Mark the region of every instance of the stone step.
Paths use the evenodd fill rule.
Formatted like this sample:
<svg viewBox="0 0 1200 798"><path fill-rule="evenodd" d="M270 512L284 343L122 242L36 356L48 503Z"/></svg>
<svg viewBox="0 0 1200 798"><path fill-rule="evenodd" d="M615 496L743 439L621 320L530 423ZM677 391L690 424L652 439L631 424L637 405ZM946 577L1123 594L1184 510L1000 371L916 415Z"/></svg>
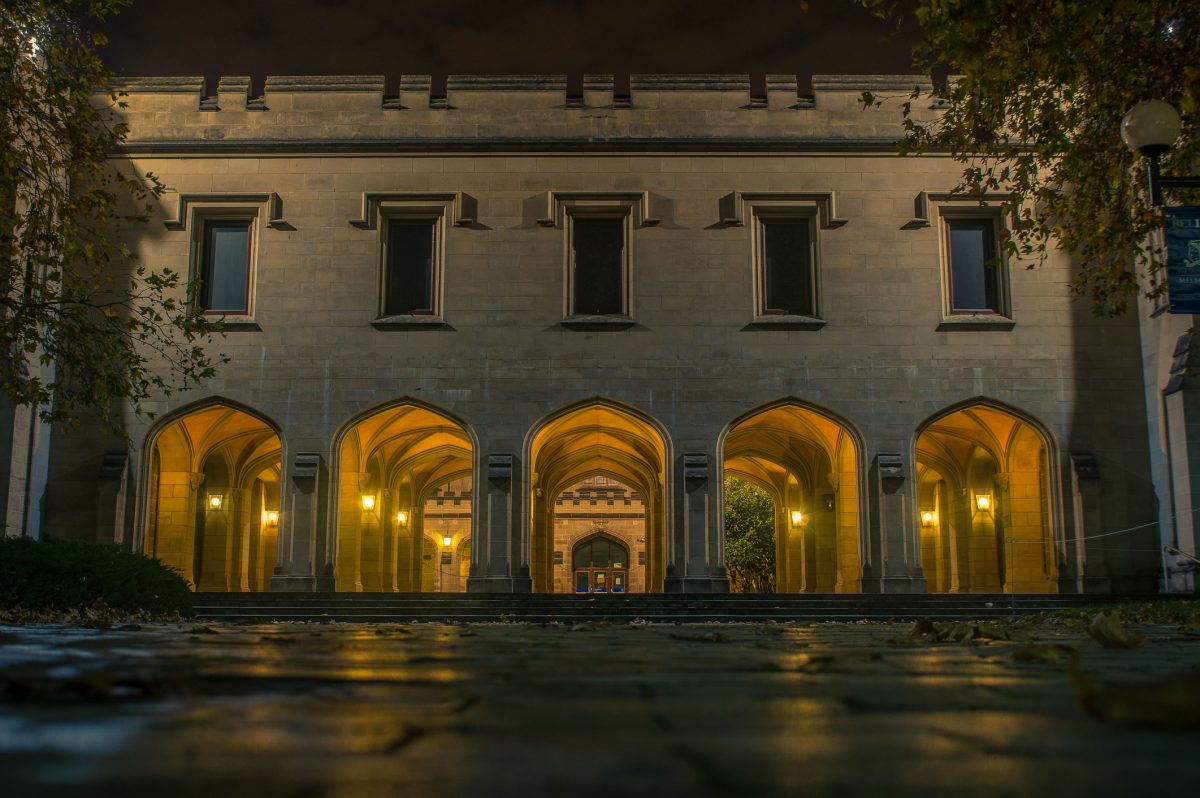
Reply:
<svg viewBox="0 0 1200 798"><path fill-rule="evenodd" d="M375 623L412 621L495 622L504 620L537 622L628 621L637 619L658 622L841 620L984 619L1119 601L1129 597L1080 595L845 594L641 594L598 596L535 594L380 594L202 593L196 596L195 609L200 619L234 621L345 621Z"/></svg>

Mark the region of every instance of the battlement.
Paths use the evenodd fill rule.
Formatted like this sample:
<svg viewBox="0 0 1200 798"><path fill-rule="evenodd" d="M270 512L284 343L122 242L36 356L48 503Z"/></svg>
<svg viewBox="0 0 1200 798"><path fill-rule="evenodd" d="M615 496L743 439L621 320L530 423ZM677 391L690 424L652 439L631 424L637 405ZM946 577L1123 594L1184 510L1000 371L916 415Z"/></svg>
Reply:
<svg viewBox="0 0 1200 798"><path fill-rule="evenodd" d="M753 90L749 74L633 74L626 85L609 74L587 74L573 88L566 75L449 75L444 93L435 91L430 75L403 75L391 91L383 75L269 76L259 94L248 76L222 76L213 87L202 77L148 77L119 79L114 87L125 94L126 108L116 112L130 125L130 146L201 141L219 150L239 141L290 143L390 141L479 143L573 141L600 147L603 143L674 140L695 142L776 141L785 146L826 142L880 146L894 142L901 134L901 106L917 88L923 99L913 109L919 119L937 114L929 78L918 75L819 75L812 77L810 94L802 93L796 75L768 75L760 91ZM864 110L860 100L864 91L892 101Z"/></svg>
<svg viewBox="0 0 1200 798"><path fill-rule="evenodd" d="M577 107L580 95L569 92L567 75L449 75L445 95L431 94L431 75L402 75L395 96L386 95L384 75L302 75L268 76L262 97L250 97L251 79L245 76L223 76L211 87L202 76L168 77L136 77L117 79L114 88L132 95L192 95L198 110L235 109L239 98L262 101L268 111L272 96L305 93L350 93L374 95L378 106L394 109L431 107L454 108L462 100L479 93L514 95L506 99L515 106L531 105L532 95L548 95L565 107ZM583 107L613 105L615 95L618 106L635 107L638 102L664 92L696 94L709 100L710 108L726 108L730 100L750 109L758 102L768 107L800 109L816 107L822 98L863 92L907 94L917 87L927 94L933 87L928 77L920 75L817 75L812 78L812 94L800 94L796 75L766 75L766 92L753 94L749 74L630 74L628 93L616 93L613 74L588 74L582 78ZM202 108L204 101L216 98L216 105Z"/></svg>

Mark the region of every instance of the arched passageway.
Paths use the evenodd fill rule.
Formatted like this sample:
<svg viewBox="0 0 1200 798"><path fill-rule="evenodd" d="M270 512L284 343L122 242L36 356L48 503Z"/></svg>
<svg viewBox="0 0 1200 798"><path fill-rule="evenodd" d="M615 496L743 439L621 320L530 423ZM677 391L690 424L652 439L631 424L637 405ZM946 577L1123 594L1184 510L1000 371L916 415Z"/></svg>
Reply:
<svg viewBox="0 0 1200 798"><path fill-rule="evenodd" d="M557 415L539 428L530 445L531 483L530 568L534 592L575 592L573 549L582 537L602 532L626 547L632 571L622 577L629 580L628 592L661 592L665 573L665 482L666 442L662 433L646 418L629 409L606 402L595 402ZM640 519L617 519L616 513L590 512L591 500L629 503L629 516L640 515ZM587 506L578 512L575 502L586 495Z"/></svg>
<svg viewBox="0 0 1200 798"><path fill-rule="evenodd" d="M732 426L724 439L723 466L725 475L749 482L765 490L775 506L775 589L780 592L858 592L861 588L859 470L859 449L848 426L827 414L796 403L784 403L752 414Z"/></svg>
<svg viewBox="0 0 1200 798"><path fill-rule="evenodd" d="M639 491L608 476L596 475L568 487L555 497L553 531L555 544L552 575L554 592L645 592L646 581L645 546L647 535L645 506ZM615 578L621 585L615 585L614 574L593 574L594 578L589 583L588 575L580 573L578 563L581 545L610 539L624 554L624 558L616 557L606 568L615 569ZM604 547L596 543L597 550Z"/></svg>
<svg viewBox="0 0 1200 798"><path fill-rule="evenodd" d="M456 547L471 536L470 478L474 451L466 428L447 416L416 404L400 403L371 413L353 424L340 438L337 463L336 590L397 592L465 589L465 580L442 575L442 569L454 570ZM438 513L439 499L443 508L449 500L453 513ZM445 554L450 553L450 564L442 563Z"/></svg>
<svg viewBox="0 0 1200 798"><path fill-rule="evenodd" d="M423 589L428 592L465 592L469 573L472 508L472 484L469 476L449 481L430 492L424 503L423 526L426 541L434 544L422 554L422 567L433 576L423 579ZM432 587L424 586L431 581Z"/></svg>
<svg viewBox="0 0 1200 798"><path fill-rule="evenodd" d="M143 551L180 571L197 590L246 591L267 590L276 560L280 514L281 439L273 427L254 415L224 404L212 404L186 413L162 427L151 441L147 526Z"/></svg>
<svg viewBox="0 0 1200 798"><path fill-rule="evenodd" d="M928 423L917 437L917 507L922 565L929 592L1057 592L1057 568L1050 528L1048 445L1042 433L1015 414L987 404L978 404L943 415Z"/></svg>

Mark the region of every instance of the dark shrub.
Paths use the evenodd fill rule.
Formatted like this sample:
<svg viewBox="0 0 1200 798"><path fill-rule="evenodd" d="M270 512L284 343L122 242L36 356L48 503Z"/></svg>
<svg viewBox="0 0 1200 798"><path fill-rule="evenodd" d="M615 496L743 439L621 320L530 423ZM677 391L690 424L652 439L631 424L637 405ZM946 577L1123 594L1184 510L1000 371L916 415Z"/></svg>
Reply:
<svg viewBox="0 0 1200 798"><path fill-rule="evenodd" d="M121 611L144 611L152 614L191 613L191 595L186 581L175 571L156 559L133 553L116 544L95 544L53 539L38 541L26 538L0 538L0 609L15 609L59 611L105 608Z"/></svg>

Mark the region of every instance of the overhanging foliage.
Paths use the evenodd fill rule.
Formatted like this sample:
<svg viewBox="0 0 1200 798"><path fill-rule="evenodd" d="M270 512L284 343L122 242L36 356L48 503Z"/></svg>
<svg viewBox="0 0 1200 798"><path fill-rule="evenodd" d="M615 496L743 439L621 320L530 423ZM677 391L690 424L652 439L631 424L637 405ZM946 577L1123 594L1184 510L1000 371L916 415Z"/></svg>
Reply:
<svg viewBox="0 0 1200 798"><path fill-rule="evenodd" d="M1139 291L1163 290L1147 279L1161 264L1162 253L1155 245L1162 216L1147 203L1144 159L1127 149L1118 135L1122 116L1134 104L1149 97L1167 100L1183 113L1183 132L1163 164L1165 174L1189 174L1200 157L1196 113L1200 90L1200 6L1190 0L916 0L915 14L923 36L914 50L915 66L932 74L955 75L934 89L944 106L936 122L917 121L912 112L933 99L916 92L907 100L902 154L948 152L965 167L957 190L969 194L1012 192L1004 210L1019 220L1004 243L1008 253L1041 262L1050 246L1059 246L1078 263L1073 290L1089 297L1096 315L1124 313ZM895 13L893 0L862 0L864 5L885 17ZM1200 201L1196 193L1177 192L1166 199ZM862 98L868 107L887 101L868 93Z"/></svg>

